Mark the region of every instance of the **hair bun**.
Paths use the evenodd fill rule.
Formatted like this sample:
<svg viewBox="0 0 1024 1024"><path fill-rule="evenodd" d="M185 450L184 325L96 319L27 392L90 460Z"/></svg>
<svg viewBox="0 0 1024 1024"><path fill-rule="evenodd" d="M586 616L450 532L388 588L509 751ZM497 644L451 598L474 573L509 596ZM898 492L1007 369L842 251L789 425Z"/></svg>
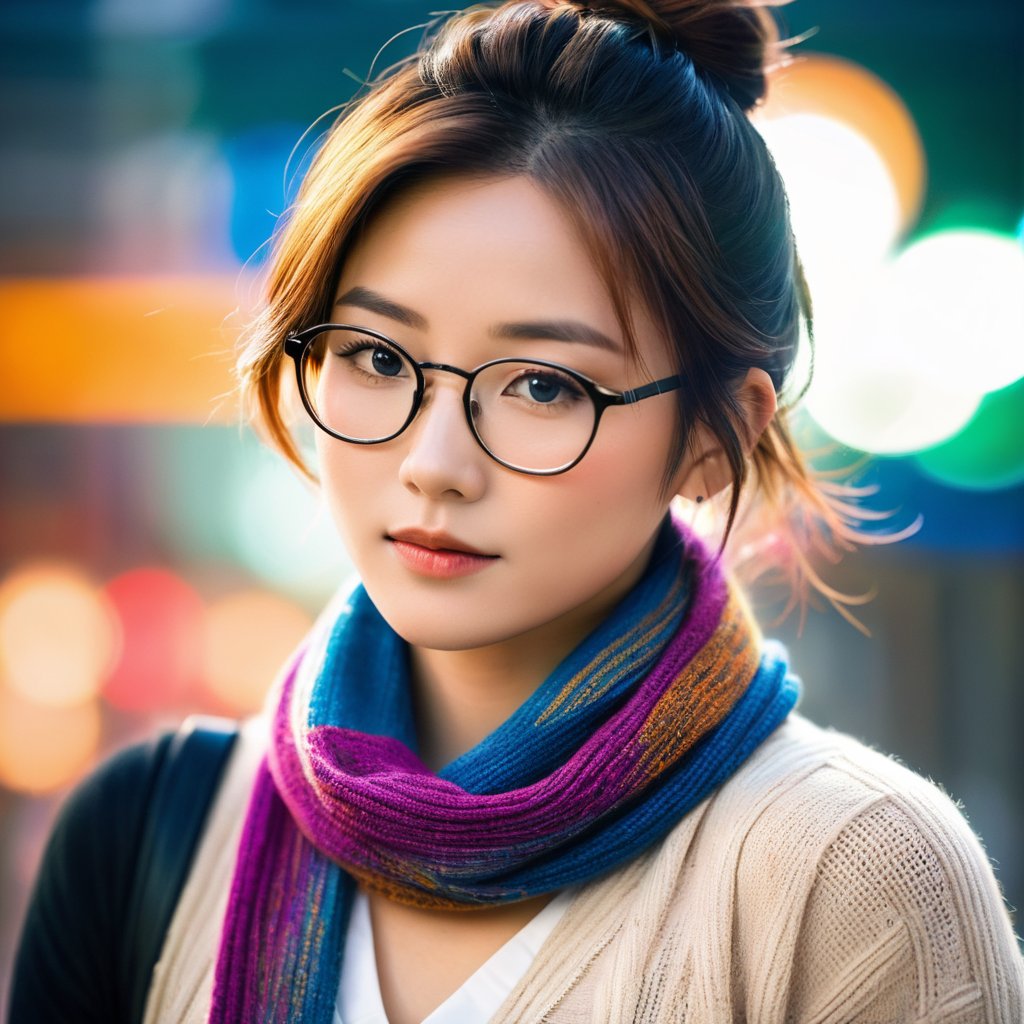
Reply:
<svg viewBox="0 0 1024 1024"><path fill-rule="evenodd" d="M691 59L697 67L714 75L743 110L749 110L764 96L766 89L766 72L778 61L781 48L776 22L767 8L771 0L592 0L584 6L594 13L621 16L625 14L646 22L658 36L668 40Z"/></svg>

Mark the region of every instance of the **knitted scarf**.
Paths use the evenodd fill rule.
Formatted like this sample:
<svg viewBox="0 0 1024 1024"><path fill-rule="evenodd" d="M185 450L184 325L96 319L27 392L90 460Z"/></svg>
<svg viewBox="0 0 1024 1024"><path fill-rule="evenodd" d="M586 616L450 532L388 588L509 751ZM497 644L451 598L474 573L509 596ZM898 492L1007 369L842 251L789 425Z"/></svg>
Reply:
<svg viewBox="0 0 1024 1024"><path fill-rule="evenodd" d="M681 524L666 519L645 575L602 624L567 657L512 716L476 746L434 774L417 756L406 646L382 618L361 586L317 626L276 689L270 749L257 774L243 831L220 944L210 1022L331 1022L355 882L422 908L468 909L523 899L587 881L624 863L657 841L736 769L785 717L799 694L780 647L762 641L740 597L726 580L718 561Z"/></svg>

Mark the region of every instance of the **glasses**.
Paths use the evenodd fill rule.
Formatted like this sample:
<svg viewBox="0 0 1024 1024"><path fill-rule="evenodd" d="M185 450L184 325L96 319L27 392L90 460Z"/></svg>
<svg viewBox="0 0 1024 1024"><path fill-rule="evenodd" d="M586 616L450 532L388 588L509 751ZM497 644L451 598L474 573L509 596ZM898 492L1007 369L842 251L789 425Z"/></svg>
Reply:
<svg viewBox="0 0 1024 1024"><path fill-rule="evenodd" d="M548 360L495 359L468 371L448 364L417 361L396 342L374 330L343 324L322 324L291 335L285 341L285 353L294 360L302 402L315 423L331 436L355 444L377 444L396 438L417 417L425 391L424 370L452 373L464 379L463 404L469 429L483 450L498 463L514 471L534 475L562 474L580 462L592 444L604 411L611 406L625 405L680 388L681 376L674 375L622 392L606 388L570 368Z"/></svg>

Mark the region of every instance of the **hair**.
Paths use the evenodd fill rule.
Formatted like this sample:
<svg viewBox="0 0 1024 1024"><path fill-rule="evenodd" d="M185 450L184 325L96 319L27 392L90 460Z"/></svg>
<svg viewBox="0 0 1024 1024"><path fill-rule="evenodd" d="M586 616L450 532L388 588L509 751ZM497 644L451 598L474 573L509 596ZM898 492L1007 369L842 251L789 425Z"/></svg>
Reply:
<svg viewBox="0 0 1024 1024"><path fill-rule="evenodd" d="M758 0L596 0L588 4L550 0L510 0L499 5L477 5L432 24L416 54L385 71L348 105L327 134L278 233L268 274L265 307L247 333L238 366L244 395L272 444L309 475L280 410L284 338L291 332L329 319L336 285L348 249L381 204L410 184L438 175L524 175L560 204L577 228L607 289L630 352L637 353L632 302L639 299L672 348L684 383L677 393L677 430L665 476L666 485L693 444L698 423L720 443L732 474L722 546L740 515L743 487L755 477L756 519L770 561L790 579L791 605L806 602L809 583L852 620L844 604L855 602L823 583L806 556L815 551L834 557L873 536L858 528L875 515L856 506L857 489L813 477L791 437L787 414L798 395L790 380L802 327L813 345L812 307L796 250L783 182L758 131L747 115L765 96L767 73L786 53L774 19ZM765 370L781 398L779 409L751 452L736 387L752 366Z"/></svg>

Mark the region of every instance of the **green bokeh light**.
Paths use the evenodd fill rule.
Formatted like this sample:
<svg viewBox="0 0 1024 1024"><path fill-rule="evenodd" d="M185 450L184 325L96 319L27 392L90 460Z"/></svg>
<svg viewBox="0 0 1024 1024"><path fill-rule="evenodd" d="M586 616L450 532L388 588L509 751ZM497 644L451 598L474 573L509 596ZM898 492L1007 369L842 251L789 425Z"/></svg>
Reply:
<svg viewBox="0 0 1024 1024"><path fill-rule="evenodd" d="M969 490L992 490L1010 487L1024 482L1024 377L1010 386L987 395L970 423L952 439L918 454L915 459L923 471L943 483Z"/></svg>

